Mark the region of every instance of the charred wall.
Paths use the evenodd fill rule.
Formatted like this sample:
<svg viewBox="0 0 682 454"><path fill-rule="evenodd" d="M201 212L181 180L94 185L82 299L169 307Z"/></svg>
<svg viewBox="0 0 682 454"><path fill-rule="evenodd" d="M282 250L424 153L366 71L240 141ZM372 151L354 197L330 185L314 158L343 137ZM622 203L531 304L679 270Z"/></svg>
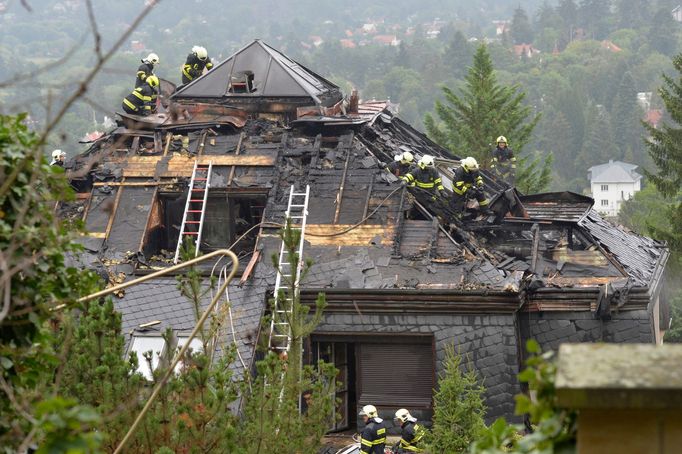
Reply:
<svg viewBox="0 0 682 454"><path fill-rule="evenodd" d="M375 314L331 313L327 311L315 333L342 333L346 335L357 333L373 333L377 335L389 335L412 334L433 335L436 366L436 373L440 373L447 345L453 345L459 353L468 357L483 380L486 390L485 398L488 409L487 422L491 422L498 417L503 416L513 420L514 408L514 396L520 390L516 377L518 371L516 329L513 313L502 314L459 315L449 314ZM414 416L430 419L430 415L420 414ZM396 368L396 374L400 373L400 365L391 365ZM393 415L387 413L383 416L390 421Z"/></svg>
<svg viewBox="0 0 682 454"><path fill-rule="evenodd" d="M521 329L523 345L527 339L532 338L538 341L544 350L557 350L561 343L596 342L623 343L650 343L654 342L651 319L647 309L612 312L610 320L596 319L591 311L557 312L543 312L523 313L519 315L519 324Z"/></svg>

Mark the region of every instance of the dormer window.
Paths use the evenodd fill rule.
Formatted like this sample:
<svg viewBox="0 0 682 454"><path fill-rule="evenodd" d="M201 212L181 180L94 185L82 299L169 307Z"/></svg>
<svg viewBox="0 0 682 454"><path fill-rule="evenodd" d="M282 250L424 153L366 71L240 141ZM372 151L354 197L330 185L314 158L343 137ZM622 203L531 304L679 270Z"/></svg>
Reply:
<svg viewBox="0 0 682 454"><path fill-rule="evenodd" d="M254 73L251 71L241 71L237 72L230 76L230 80L228 88L228 93L241 94L248 94L256 91L254 87Z"/></svg>

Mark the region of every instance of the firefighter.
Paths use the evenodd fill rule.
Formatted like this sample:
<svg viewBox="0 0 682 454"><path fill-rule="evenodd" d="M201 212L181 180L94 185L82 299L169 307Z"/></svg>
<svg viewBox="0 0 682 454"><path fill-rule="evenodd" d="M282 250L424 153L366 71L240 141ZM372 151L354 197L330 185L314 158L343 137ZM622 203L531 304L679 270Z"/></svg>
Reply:
<svg viewBox="0 0 682 454"><path fill-rule="evenodd" d="M51 166L55 166L64 167L64 162L66 155L66 153L59 149L57 149L52 152L52 160L50 163Z"/></svg>
<svg viewBox="0 0 682 454"><path fill-rule="evenodd" d="M154 67L159 64L159 59L158 55L154 53L150 53L146 58L141 60L141 64L138 69L135 84L135 88L142 86L146 81L147 77L153 75Z"/></svg>
<svg viewBox="0 0 682 454"><path fill-rule="evenodd" d="M401 439L397 445L397 449L394 447L394 452L398 454L411 453L420 453L424 452L421 441L424 436L424 428L417 423L417 419L411 416L411 415L407 409L399 409L395 414L395 419L401 428Z"/></svg>
<svg viewBox="0 0 682 454"><path fill-rule="evenodd" d="M153 75L146 77L146 83L143 85L134 89L131 94L125 97L122 104L122 107L125 112L131 115L145 116L154 112L156 108L156 100L157 94L156 90L159 84L158 76Z"/></svg>
<svg viewBox="0 0 682 454"><path fill-rule="evenodd" d="M396 156L394 161L386 166L386 170L398 177L401 177L407 174L410 170L414 163L414 157L412 153L407 151Z"/></svg>
<svg viewBox="0 0 682 454"><path fill-rule="evenodd" d="M467 197L472 196L478 201L480 209L487 212L489 202L486 197L483 188L484 183L479 171L479 166L475 158L471 157L467 157L461 161L461 166L455 169L453 177L453 192L452 207L457 213L461 213L465 208Z"/></svg>
<svg viewBox="0 0 682 454"><path fill-rule="evenodd" d="M384 454L386 438L386 428L382 419L378 417L378 413L376 407L372 405L365 405L359 413L359 416L362 416L365 426L361 434L361 452L368 454Z"/></svg>
<svg viewBox="0 0 682 454"><path fill-rule="evenodd" d="M496 147L492 152L492 162L490 167L496 179L505 182L510 186L514 186L516 169L516 158L512 150L509 148L507 140L505 136L499 136L496 141Z"/></svg>
<svg viewBox="0 0 682 454"><path fill-rule="evenodd" d="M439 172L435 169L433 156L425 155L418 161L418 166L412 168L406 175L401 178L405 181L405 183L430 192L433 200L440 198L444 189Z"/></svg>
<svg viewBox="0 0 682 454"><path fill-rule="evenodd" d="M213 64L208 56L207 50L203 47L199 46L194 46L191 52L188 56L182 70L182 81L183 85L189 83L193 80L202 75L205 67L208 71L213 68Z"/></svg>

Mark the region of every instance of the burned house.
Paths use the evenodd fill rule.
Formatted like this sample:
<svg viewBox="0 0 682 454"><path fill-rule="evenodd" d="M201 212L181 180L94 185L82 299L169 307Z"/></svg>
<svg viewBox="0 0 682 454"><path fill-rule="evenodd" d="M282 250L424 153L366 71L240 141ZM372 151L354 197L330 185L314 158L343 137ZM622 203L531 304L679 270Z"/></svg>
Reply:
<svg viewBox="0 0 682 454"><path fill-rule="evenodd" d="M593 199L569 192L525 196L502 186L483 171L493 215L455 218L443 204L403 186L382 167L401 151L434 155L446 183L455 157L394 115L390 102L363 102L342 97L338 87L258 40L165 100L165 111L147 118L122 117L121 125L92 144L89 150L69 164L78 201L60 206L64 216L82 217L89 233L81 240L87 252L80 258L82 265L98 269L113 279L130 279L170 265L190 211L201 211L203 225L199 247L204 252L230 247L242 258L238 277L229 287L229 322L224 328L225 342L237 344L239 356L233 367L239 374L252 369L263 316L268 310L277 274L270 257L281 248L277 232L284 221L290 190L310 187L304 253L314 264L300 286L303 303L313 305L319 292L324 292L328 304L322 322L305 345L305 362L332 361L339 370L337 431L355 426L358 407L371 403L386 415L403 406L425 420L432 412L432 395L447 345L467 356L484 381L489 418L512 416L526 339L534 338L549 350L564 342L660 342L668 318L661 291L668 252L664 244L607 223L593 208ZM181 342L196 322L193 310L171 275L131 287L115 299L132 352L166 349L160 331L172 327ZM193 172L210 166L210 186L200 199L193 195ZM219 276L219 266L205 269L205 275Z"/></svg>

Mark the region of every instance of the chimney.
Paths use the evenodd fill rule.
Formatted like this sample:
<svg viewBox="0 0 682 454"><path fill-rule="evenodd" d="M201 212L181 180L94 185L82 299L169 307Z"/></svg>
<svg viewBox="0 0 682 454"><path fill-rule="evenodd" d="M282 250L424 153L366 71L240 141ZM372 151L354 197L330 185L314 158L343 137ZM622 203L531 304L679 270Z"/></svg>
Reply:
<svg viewBox="0 0 682 454"><path fill-rule="evenodd" d="M359 113L358 106L359 102L359 98L357 89L353 88L350 96L348 113L351 114L357 114Z"/></svg>

